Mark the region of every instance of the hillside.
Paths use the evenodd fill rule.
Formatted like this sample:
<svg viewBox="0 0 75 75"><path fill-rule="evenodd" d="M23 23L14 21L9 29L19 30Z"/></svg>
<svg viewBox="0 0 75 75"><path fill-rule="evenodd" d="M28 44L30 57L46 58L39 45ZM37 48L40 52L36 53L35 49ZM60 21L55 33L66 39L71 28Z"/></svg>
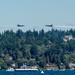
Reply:
<svg viewBox="0 0 75 75"><path fill-rule="evenodd" d="M30 30L25 32L21 31L23 30L18 30L17 32L13 32L12 30L10 31L8 30L2 33L0 33L0 66L2 69L6 69L7 67L11 66L15 68L19 67L24 63L28 63L26 64L32 66L36 65L40 68L46 68L46 64L52 64L52 63L57 65L59 69L62 62L66 67L67 68L69 68L69 63L75 63L75 38L74 40L75 36L75 30L72 30L72 29L68 31L55 30L53 29L50 31L46 32L45 33L43 29L39 31L39 32L35 30L31 31ZM64 37L69 36L66 38ZM15 64L15 66L12 65ZM71 40L70 38L71 36Z"/></svg>

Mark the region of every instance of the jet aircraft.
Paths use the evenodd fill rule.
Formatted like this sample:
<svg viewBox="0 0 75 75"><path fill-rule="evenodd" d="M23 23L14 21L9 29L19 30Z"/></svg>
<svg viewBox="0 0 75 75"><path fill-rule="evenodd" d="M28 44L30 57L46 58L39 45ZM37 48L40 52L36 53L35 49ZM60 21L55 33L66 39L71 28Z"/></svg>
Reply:
<svg viewBox="0 0 75 75"><path fill-rule="evenodd" d="M52 23L51 25L44 25L48 27L53 27Z"/></svg>
<svg viewBox="0 0 75 75"><path fill-rule="evenodd" d="M16 26L20 27L24 27L24 25L17 24L19 25Z"/></svg>

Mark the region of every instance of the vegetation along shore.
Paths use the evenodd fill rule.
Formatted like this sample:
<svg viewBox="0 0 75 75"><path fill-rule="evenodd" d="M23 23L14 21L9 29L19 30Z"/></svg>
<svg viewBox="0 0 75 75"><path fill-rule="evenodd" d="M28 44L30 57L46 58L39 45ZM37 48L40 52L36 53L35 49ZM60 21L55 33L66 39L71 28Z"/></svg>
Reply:
<svg viewBox="0 0 75 75"><path fill-rule="evenodd" d="M19 68L24 64L22 63L26 63L27 66L35 66L39 69L49 69L47 70L54 69L74 69L75 65L75 30L71 29L71 30L64 31L51 29L53 30L45 32L44 31L43 29L39 31L37 31L34 29L33 31L29 30L25 32L24 32L21 30L19 30L15 32L13 32L13 30L8 31L10 30L5 31L2 33L0 33L0 68L3 69L8 69L6 68L11 67L15 69Z"/></svg>

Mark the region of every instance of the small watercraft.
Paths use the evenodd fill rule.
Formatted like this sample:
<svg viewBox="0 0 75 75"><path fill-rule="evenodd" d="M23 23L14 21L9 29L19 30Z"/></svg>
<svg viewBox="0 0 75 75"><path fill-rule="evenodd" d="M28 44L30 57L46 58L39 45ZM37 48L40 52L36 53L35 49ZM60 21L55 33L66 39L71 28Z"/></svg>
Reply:
<svg viewBox="0 0 75 75"><path fill-rule="evenodd" d="M14 71L14 68L9 67L6 71Z"/></svg>
<svg viewBox="0 0 75 75"><path fill-rule="evenodd" d="M44 74L44 71L41 71L41 74Z"/></svg>
<svg viewBox="0 0 75 75"><path fill-rule="evenodd" d="M27 66L26 63L24 64L19 68L14 70L17 71L38 71L37 67L35 66Z"/></svg>

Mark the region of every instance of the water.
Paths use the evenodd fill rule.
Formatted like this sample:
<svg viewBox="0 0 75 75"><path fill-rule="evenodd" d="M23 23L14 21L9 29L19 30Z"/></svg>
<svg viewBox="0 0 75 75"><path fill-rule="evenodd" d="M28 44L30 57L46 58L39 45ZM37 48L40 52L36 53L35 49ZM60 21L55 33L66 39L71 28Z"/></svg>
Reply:
<svg viewBox="0 0 75 75"><path fill-rule="evenodd" d="M21 72L23 71L19 72L21 71L17 72L13 71L14 72L4 71L0 71L0 75L75 75L75 71L70 71L66 70L68 71L44 71L44 74L41 74L41 71L25 71Z"/></svg>

